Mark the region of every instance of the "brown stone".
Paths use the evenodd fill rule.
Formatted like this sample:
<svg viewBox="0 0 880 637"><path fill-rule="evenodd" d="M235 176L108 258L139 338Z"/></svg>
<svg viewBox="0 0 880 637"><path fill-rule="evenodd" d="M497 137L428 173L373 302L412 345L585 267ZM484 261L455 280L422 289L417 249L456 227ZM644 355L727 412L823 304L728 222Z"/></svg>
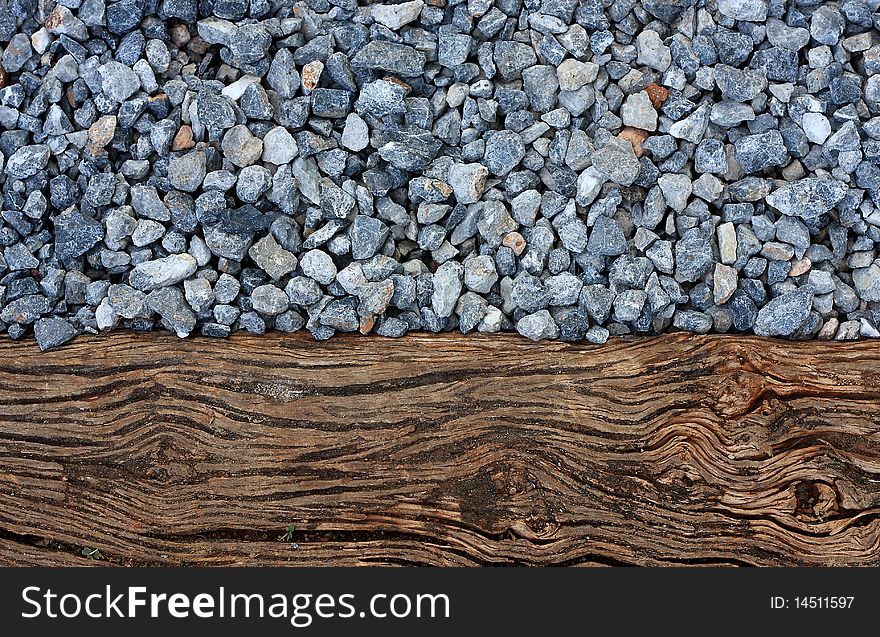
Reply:
<svg viewBox="0 0 880 637"><path fill-rule="evenodd" d="M315 60L303 66L302 75L302 83L303 87L311 91L317 87L324 67L324 64L319 60Z"/></svg>
<svg viewBox="0 0 880 637"><path fill-rule="evenodd" d="M359 328L359 332L365 335L371 333L375 325L376 317L373 315L369 315L365 317L362 317L360 323Z"/></svg>
<svg viewBox="0 0 880 637"><path fill-rule="evenodd" d="M390 76L383 78L383 79L391 83L397 84L403 88L408 94L411 89L411 85L410 85L399 78L395 76Z"/></svg>
<svg viewBox="0 0 880 637"><path fill-rule="evenodd" d="M103 148L112 141L117 125L117 120L115 116L111 115L104 115L91 125L88 131L88 142L95 148Z"/></svg>
<svg viewBox="0 0 880 637"><path fill-rule="evenodd" d="M7 76L4 68L1 63L0 66L0 88L4 88L6 86L7 80Z"/></svg>
<svg viewBox="0 0 880 637"><path fill-rule="evenodd" d="M506 234L502 241L502 245L510 248L516 256L520 256L526 247L526 243L524 237L518 232L514 231Z"/></svg>
<svg viewBox="0 0 880 637"><path fill-rule="evenodd" d="M623 139L630 142L637 157L641 157L644 152L642 145L649 135L649 132L644 130L632 127L624 127L621 131L618 136Z"/></svg>
<svg viewBox="0 0 880 637"><path fill-rule="evenodd" d="M206 53L210 49L211 45L200 37L196 36L197 37L192 37L188 44L188 47L192 52L200 55Z"/></svg>
<svg viewBox="0 0 880 637"><path fill-rule="evenodd" d="M186 25L181 23L173 26L169 30L169 34L173 43L177 46L181 47L190 41L191 38L189 30Z"/></svg>
<svg viewBox="0 0 880 637"><path fill-rule="evenodd" d="M172 142L171 149L173 151L185 150L194 147L193 133L191 127L185 124L180 127Z"/></svg>
<svg viewBox="0 0 880 637"><path fill-rule="evenodd" d="M793 261L791 269L789 272L789 276L795 277L806 273L811 269L812 263L810 259L806 257L801 258Z"/></svg>
<svg viewBox="0 0 880 637"><path fill-rule="evenodd" d="M669 96L669 91L664 87L656 83L653 83L644 88L655 109L659 109Z"/></svg>
<svg viewBox="0 0 880 637"><path fill-rule="evenodd" d="M835 335L840 323L838 319L834 317L830 317L825 323L817 336L817 339L822 340L831 340Z"/></svg>

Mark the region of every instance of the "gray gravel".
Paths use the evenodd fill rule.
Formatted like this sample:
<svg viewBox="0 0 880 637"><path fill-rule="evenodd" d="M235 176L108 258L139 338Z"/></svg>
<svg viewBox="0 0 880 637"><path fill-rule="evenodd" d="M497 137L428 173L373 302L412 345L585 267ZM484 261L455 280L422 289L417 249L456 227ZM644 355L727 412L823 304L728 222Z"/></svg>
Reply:
<svg viewBox="0 0 880 637"><path fill-rule="evenodd" d="M405 2L126 0L0 0L0 328L14 340L33 334L42 350L62 345L78 335L125 328L225 337L236 331L307 330L319 340L344 330L398 337L410 331L517 332L527 338L603 343L611 336L680 330L842 340L880 336L880 0L677 0L673 2L618 0L411 0Z"/></svg>

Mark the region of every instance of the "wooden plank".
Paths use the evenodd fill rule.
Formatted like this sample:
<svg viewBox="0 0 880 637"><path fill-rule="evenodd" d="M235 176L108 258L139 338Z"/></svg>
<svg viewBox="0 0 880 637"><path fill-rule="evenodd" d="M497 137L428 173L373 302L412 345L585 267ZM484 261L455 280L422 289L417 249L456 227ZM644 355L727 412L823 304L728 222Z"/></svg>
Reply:
<svg viewBox="0 0 880 637"><path fill-rule="evenodd" d="M99 339L80 338L68 346L41 355L32 344L0 342L0 564L241 564L346 565L382 564L665 565L880 564L880 347L874 343L793 343L742 337L697 337L680 334L593 346L529 342L513 336L410 336L397 340L352 336L317 344L306 335L177 340L173 336L117 333ZM288 524L295 524L297 550L277 538ZM101 548L102 562L89 561L78 553L84 546Z"/></svg>

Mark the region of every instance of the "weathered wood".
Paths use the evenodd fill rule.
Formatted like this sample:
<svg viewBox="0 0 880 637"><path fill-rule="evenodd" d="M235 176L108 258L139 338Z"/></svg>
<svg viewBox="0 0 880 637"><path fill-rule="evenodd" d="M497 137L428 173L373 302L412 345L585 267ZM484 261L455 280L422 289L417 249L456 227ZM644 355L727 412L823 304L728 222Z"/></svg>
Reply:
<svg viewBox="0 0 880 637"><path fill-rule="evenodd" d="M229 342L119 333L100 339L83 339L43 355L31 344L0 342L0 564L84 564L81 547L100 547L103 564L443 564L447 565L716 564L880 564L880 347L873 343L792 343L751 338L673 335L594 347L530 342L510 336L410 336L398 341L350 336L318 344L306 336L235 337ZM288 524L295 524L298 550L277 538Z"/></svg>

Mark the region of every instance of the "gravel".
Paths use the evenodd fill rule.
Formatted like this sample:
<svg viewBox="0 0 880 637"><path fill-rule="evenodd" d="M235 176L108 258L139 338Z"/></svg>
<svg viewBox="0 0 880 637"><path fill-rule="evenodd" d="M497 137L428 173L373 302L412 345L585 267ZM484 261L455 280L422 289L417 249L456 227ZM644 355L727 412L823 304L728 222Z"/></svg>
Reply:
<svg viewBox="0 0 880 637"><path fill-rule="evenodd" d="M410 331L517 332L528 338L603 343L611 336L681 330L843 340L880 337L880 45L874 0L835 3L722 0L707 3L547 0L470 0L466 2L230 2L72 0L0 3L0 332L17 339L32 333L42 350L62 345L83 332L166 329L179 335L308 330L317 340L350 330L396 338Z"/></svg>

